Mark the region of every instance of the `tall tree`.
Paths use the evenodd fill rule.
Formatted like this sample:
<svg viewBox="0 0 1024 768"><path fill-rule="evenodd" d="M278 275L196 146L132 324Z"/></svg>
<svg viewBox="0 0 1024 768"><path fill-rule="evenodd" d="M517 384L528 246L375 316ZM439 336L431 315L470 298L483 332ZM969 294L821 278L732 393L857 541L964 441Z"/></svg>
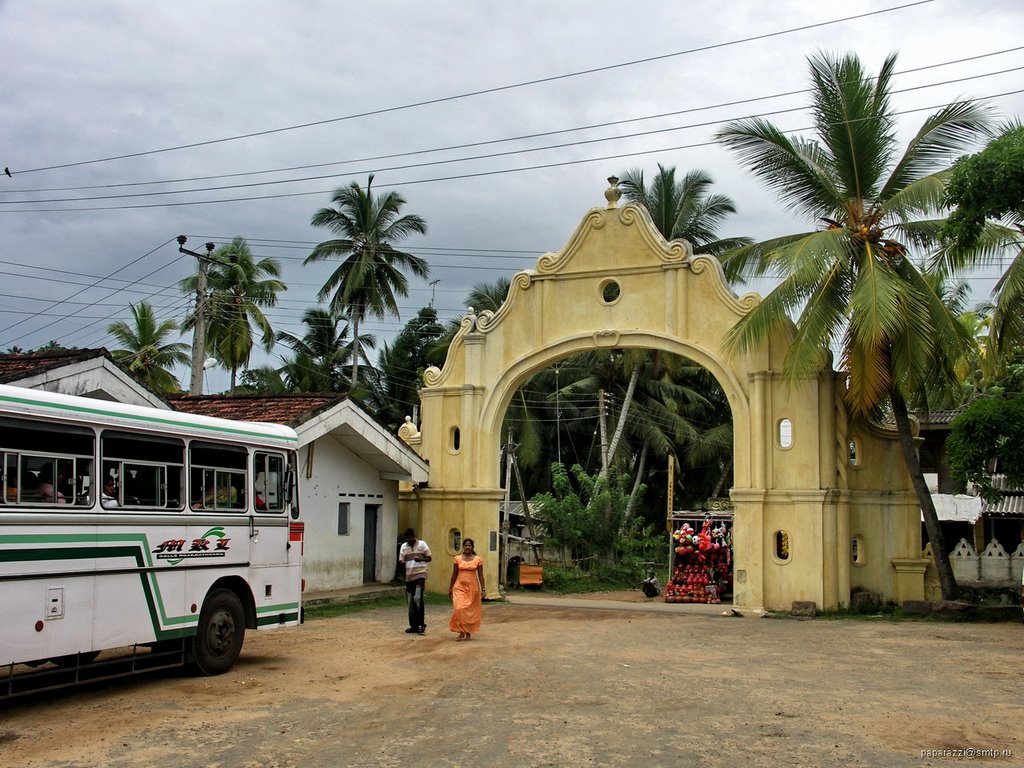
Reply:
<svg viewBox="0 0 1024 768"><path fill-rule="evenodd" d="M179 390L179 382L169 369L177 365L187 366L190 360L188 344L167 341L168 336L178 331L178 324L172 320L158 321L151 305L145 301L137 305L130 305L132 322L118 321L108 326L108 330L123 347L111 351L112 358L139 380L155 391L162 393L173 393Z"/></svg>
<svg viewBox="0 0 1024 768"><path fill-rule="evenodd" d="M649 187L646 185L643 170L632 169L624 173L619 185L627 201L638 204L646 208L659 231L666 240L682 238L690 242L695 252L717 256L751 242L747 237L721 238L719 231L728 216L737 212L734 201L726 195L711 193L712 177L705 170L695 169L688 172L677 182L675 167L666 168L660 165ZM727 275L731 283L737 281L739 275Z"/></svg>
<svg viewBox="0 0 1024 768"><path fill-rule="evenodd" d="M317 296L321 301L329 299L329 310L348 319L353 339L358 340L360 324L368 316L382 318L389 314L398 316L397 297L408 296L408 281L405 272L424 279L429 276L429 267L424 260L412 254L397 250L394 244L414 233L426 234L426 222L416 214L400 214L406 201L399 193L392 191L376 197L371 188L374 176L370 174L365 190L356 182L336 190L331 199L334 206L319 209L311 219L312 226L329 229L339 237L318 244L304 261L305 265L339 257L342 261L327 279ZM359 379L359 354L352 357L351 386L357 386Z"/></svg>
<svg viewBox="0 0 1024 768"><path fill-rule="evenodd" d="M385 344L378 356L375 379L369 396L364 404L372 410L379 420L396 428L403 423L406 416L411 416L419 401L418 389L422 384L423 371L429 366L428 350L444 333L444 326L439 323L437 311L431 306L420 309L416 317L409 321L390 344Z"/></svg>
<svg viewBox="0 0 1024 768"><path fill-rule="evenodd" d="M954 209L943 226L942 233L950 247L944 255L954 265L999 260L1000 264L1007 251L1012 254L1011 263L995 286L995 310L991 319L992 348L1002 359L1024 344L1024 125L1018 120L1005 125L999 135L980 152L962 158L954 165L946 194L946 203ZM988 223L993 220L1003 221L1007 226L995 227Z"/></svg>
<svg viewBox="0 0 1024 768"><path fill-rule="evenodd" d="M290 348L293 353L292 359L286 362L281 371L291 391L314 392L339 392L348 391L350 387L344 376L344 368L355 348L349 344L347 325L339 329L341 318L331 311L318 307L310 307L304 314L302 320L307 329L301 338L287 332L278 332L277 340Z"/></svg>
<svg viewBox="0 0 1024 768"><path fill-rule="evenodd" d="M235 237L231 243L216 250L212 255L208 273L208 287L210 294L207 302L208 324L206 336L208 349L217 360L231 371L231 388L235 388L238 370L248 364L254 344L254 327L261 337L261 345L267 352L272 349L275 337L270 322L261 309L277 305L277 294L287 288L280 278L280 265L271 257L256 259L244 237ZM198 277L192 276L181 282L182 291L195 293ZM195 318L189 318L186 323L187 328Z"/></svg>
<svg viewBox="0 0 1024 768"><path fill-rule="evenodd" d="M876 79L869 76L853 53L838 57L823 53L810 57L814 138L789 137L769 122L757 118L732 122L717 136L793 210L825 225L824 229L781 237L741 248L732 254L737 266L780 278L779 284L731 331L726 342L734 354L758 347L797 314L796 333L785 360L785 372L794 379L814 375L821 369L822 350L836 343L841 351L841 365L850 382L842 394L854 417L871 417L889 411L895 420L903 456L919 502L936 559L943 597L952 598L957 590L935 509L921 470L906 403L939 373L950 386L955 385L954 365L970 342L957 320L908 256L910 247L933 247L941 222L945 167L988 127L988 111L968 101L957 101L928 117L902 153L897 153L896 116L890 105L891 79L896 61L894 54L886 58Z"/></svg>

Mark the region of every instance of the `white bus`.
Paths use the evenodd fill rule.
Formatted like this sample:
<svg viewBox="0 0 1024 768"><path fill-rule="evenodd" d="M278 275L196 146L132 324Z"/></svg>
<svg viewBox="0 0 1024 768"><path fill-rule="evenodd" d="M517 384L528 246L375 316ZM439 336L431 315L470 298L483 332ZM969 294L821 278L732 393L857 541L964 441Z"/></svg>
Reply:
<svg viewBox="0 0 1024 768"><path fill-rule="evenodd" d="M228 671L240 653L246 629L296 625L301 619L303 524L299 520L294 430L280 425L233 421L0 385L0 467L5 485L0 504L0 670L0 698L54 686L184 664L207 676Z"/></svg>

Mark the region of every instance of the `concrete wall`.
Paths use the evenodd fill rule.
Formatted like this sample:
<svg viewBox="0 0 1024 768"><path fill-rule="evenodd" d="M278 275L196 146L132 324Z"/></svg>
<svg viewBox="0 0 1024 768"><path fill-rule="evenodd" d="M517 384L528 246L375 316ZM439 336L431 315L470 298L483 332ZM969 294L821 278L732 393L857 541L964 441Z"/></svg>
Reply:
<svg viewBox="0 0 1024 768"><path fill-rule="evenodd" d="M395 572L398 530L398 481L380 479L380 472L328 435L299 449L301 512L306 527L303 570L308 590L325 590L352 587L364 583L363 564L364 542L366 534L364 510L369 506L379 505L376 535L372 543L376 566L372 581L391 582ZM349 531L347 535L338 535L339 503L349 504Z"/></svg>

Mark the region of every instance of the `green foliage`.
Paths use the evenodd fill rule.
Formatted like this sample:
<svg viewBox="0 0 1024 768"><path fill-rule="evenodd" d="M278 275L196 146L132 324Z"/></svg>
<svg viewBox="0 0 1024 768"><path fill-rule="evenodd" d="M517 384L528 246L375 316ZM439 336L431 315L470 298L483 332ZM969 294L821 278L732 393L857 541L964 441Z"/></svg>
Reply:
<svg viewBox="0 0 1024 768"><path fill-rule="evenodd" d="M955 209L947 219L942 230L943 237L955 248L965 250L973 247L981 235L985 220L1007 217L1018 222L1024 217L1024 125L1017 124L1011 126L998 137L990 142L981 152L961 158L954 166L946 191L946 204Z"/></svg>
<svg viewBox="0 0 1024 768"><path fill-rule="evenodd" d="M426 234L426 222L416 214L400 214L406 200L397 192L375 195L371 188L373 179L372 173L364 190L356 181L336 189L331 199L335 207L320 208L311 219L312 226L328 229L338 237L318 244L304 261L304 265L327 260L342 259L318 293L318 300L329 300L329 308L333 314L348 320L355 345L360 343L360 325L369 316L381 318L399 313L397 298L408 296L408 276L427 279L430 267L422 258L396 249L393 244L415 233ZM352 354L352 387L359 385L358 369L362 354Z"/></svg>
<svg viewBox="0 0 1024 768"><path fill-rule="evenodd" d="M552 491L536 495L531 502L538 511L538 524L551 546L561 549L568 549L574 558L578 558L581 552L589 548L585 546L585 540L594 533L589 530L590 518L586 500L574 487L564 464L552 464ZM580 465L573 465L572 470L574 475L586 475Z"/></svg>
<svg viewBox="0 0 1024 768"><path fill-rule="evenodd" d="M419 389L422 385L423 374L428 365L428 350L445 332L444 326L439 323L437 312L431 305L420 309L416 317L409 321L390 344L386 344L378 357L376 375L371 377L371 389L362 404L373 412L378 420L396 430L407 416L411 416L419 401Z"/></svg>
<svg viewBox="0 0 1024 768"><path fill-rule="evenodd" d="M646 575L646 571L634 564L622 563L613 566L595 565L588 569L577 567L563 567L544 564L544 591L559 594L575 594L605 591L632 590L637 589L641 581ZM666 572L659 572L658 577L661 583L665 582Z"/></svg>
<svg viewBox="0 0 1024 768"><path fill-rule="evenodd" d="M840 369L849 372L844 398L856 416L873 416L883 409L893 392L910 393L953 380L950 370L968 342L955 318L930 289L909 255L912 246L926 251L934 244L946 162L988 127L987 110L968 102L954 102L928 117L908 147L900 154L895 115L889 104L896 56L887 57L877 77L871 76L855 55L818 54L810 58L815 129L813 139L787 135L759 117L733 122L717 133L719 139L784 200L787 207L812 219L817 229L739 248L726 258L744 273L782 278L778 285L727 334L727 347L734 355L756 349L778 332L788 332L796 315L796 332L787 352L784 369L793 379L816 374L822 363L821 349L840 343Z"/></svg>
<svg viewBox="0 0 1024 768"><path fill-rule="evenodd" d="M575 566L584 570L589 580L634 586L644 576L642 562L659 562L665 555L665 538L657 532L657 526L635 518L624 526L624 516L629 496L629 480L611 471L606 478L589 474L577 464L567 471L563 464L552 464L552 492L539 494L531 502L538 509L537 522L549 546L570 554ZM545 569L545 584L552 586Z"/></svg>
<svg viewBox="0 0 1024 768"><path fill-rule="evenodd" d="M952 422L949 437L946 442L947 460L957 482L964 485L977 484L981 494L987 501L997 501L1002 494L992 486L989 473L994 465L999 472L1005 474L1008 487L1019 487L1024 484L1024 394L1011 397L986 397L978 399Z"/></svg>
<svg viewBox="0 0 1024 768"><path fill-rule="evenodd" d="M132 322L118 321L108 326L108 331L122 346L111 353L114 360L145 385L159 393L172 393L180 390L179 383L170 369L177 365L187 365L190 359L187 344L166 341L167 337L178 330L178 324L172 320L159 321L152 306L146 302L130 306Z"/></svg>

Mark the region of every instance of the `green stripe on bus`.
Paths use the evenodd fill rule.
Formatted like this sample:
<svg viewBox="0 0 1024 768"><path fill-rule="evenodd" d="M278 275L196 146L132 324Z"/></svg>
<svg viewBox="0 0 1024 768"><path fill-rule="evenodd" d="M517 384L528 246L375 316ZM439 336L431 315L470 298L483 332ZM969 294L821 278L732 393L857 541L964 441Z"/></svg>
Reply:
<svg viewBox="0 0 1024 768"><path fill-rule="evenodd" d="M277 625L285 623L298 621L298 611L296 610L292 612L279 613L272 616L260 616L257 620L257 627L263 627Z"/></svg>
<svg viewBox="0 0 1024 768"><path fill-rule="evenodd" d="M37 407L59 412L63 411L106 416L187 429L192 428L213 432L237 435L287 443L297 443L297 439L289 436L269 435L245 429L237 428L222 427L178 421L170 418L166 418L109 412L99 408L95 408L62 404L52 404L31 399L8 396L0 396L0 401L4 401Z"/></svg>
<svg viewBox="0 0 1024 768"><path fill-rule="evenodd" d="M53 547L45 549L0 549L0 562L37 562L52 560L108 559L122 557L133 558L138 567L152 565L145 537L139 534L111 534L108 539L124 541L125 545L107 546L102 542L97 542L95 535L83 534L23 534L23 535L0 535L0 543L25 543L42 544L81 543L89 546ZM168 616L163 603L155 573L140 572L139 576L154 632L158 640L177 638L189 633L187 629L197 624L199 617L192 615ZM172 628L174 625L186 625L185 629Z"/></svg>

